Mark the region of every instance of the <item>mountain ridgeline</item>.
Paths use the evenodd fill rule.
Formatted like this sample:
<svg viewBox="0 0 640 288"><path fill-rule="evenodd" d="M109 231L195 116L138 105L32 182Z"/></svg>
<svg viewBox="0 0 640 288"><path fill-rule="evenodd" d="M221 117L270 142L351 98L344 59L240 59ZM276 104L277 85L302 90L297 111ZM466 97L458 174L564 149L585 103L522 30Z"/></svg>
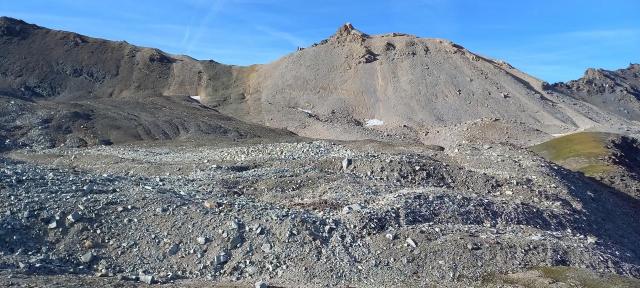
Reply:
<svg viewBox="0 0 640 288"><path fill-rule="evenodd" d="M4 108L2 137L14 144L29 145L37 142L49 147L64 144L69 137L90 144L106 139L112 142L177 138L208 134L220 119L250 129L224 135L269 135L287 130L302 136L347 140L369 139L425 142L439 139L428 134L440 127L464 126L479 119L492 119L509 130L535 129L535 135L548 135L601 127L625 127L640 114L638 103L638 66L633 64L629 70L613 72L602 71L588 72L584 79L550 86L502 61L494 60L475 54L448 40L422 38L404 34L367 35L347 23L327 39L268 64L245 67L226 65L211 61L201 61L185 56L171 55L156 49L137 47L124 42L107 41L67 32L51 30L3 16L0 20L0 93L4 102L22 105L20 109ZM132 118L116 126L126 137L115 135L102 122L122 118L122 114ZM157 107L170 111L168 118L157 112L149 112L150 118L132 116ZM18 121L20 112L26 109L42 117ZM73 112L88 114L82 120L60 117ZM66 122L64 129L54 128L48 123ZM199 103L188 96L199 96Z"/></svg>

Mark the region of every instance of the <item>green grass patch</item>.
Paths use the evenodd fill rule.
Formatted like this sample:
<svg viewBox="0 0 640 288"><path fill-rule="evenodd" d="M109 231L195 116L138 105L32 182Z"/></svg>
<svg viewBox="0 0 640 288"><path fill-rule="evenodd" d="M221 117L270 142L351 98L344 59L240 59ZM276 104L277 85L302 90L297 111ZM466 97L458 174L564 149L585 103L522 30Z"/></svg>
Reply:
<svg viewBox="0 0 640 288"><path fill-rule="evenodd" d="M608 150L606 147L609 134L605 133L585 132L581 132L573 134L559 137L532 147L532 151L542 155L551 161L558 162L573 158L586 158L586 159L602 157L608 155Z"/></svg>
<svg viewBox="0 0 640 288"><path fill-rule="evenodd" d="M532 151L553 162L571 170L581 172L588 176L596 176L608 173L614 171L616 168L602 159L611 153L607 146L613 134L597 132L581 132L573 134L559 137L551 140L531 147Z"/></svg>
<svg viewBox="0 0 640 288"><path fill-rule="evenodd" d="M603 174L608 173L614 171L615 168L609 165L605 164L588 164L590 165L583 166L579 168L578 167L578 171L588 176L594 176Z"/></svg>

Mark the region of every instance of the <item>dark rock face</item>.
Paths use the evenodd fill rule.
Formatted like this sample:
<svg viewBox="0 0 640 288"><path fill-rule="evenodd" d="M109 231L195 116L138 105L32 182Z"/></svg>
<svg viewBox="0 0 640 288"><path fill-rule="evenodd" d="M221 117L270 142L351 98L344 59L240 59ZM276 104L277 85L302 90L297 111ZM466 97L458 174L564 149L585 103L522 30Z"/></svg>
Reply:
<svg viewBox="0 0 640 288"><path fill-rule="evenodd" d="M631 64L628 68L612 71L600 69L588 69L583 78L565 83L556 83L545 88L563 93L596 106L604 110L611 112L629 119L636 120L640 120L640 64Z"/></svg>

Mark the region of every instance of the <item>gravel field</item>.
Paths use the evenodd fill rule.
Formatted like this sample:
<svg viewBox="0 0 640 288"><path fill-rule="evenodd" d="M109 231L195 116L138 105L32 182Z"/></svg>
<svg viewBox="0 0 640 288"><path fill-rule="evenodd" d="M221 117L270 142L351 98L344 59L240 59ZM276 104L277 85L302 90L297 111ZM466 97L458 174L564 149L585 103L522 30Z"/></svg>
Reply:
<svg viewBox="0 0 640 288"><path fill-rule="evenodd" d="M640 277L638 200L584 177L564 169L528 152L502 145L461 146L453 150L428 149L418 146L396 146L375 142L312 142L230 145L204 145L191 143L103 146L88 148L13 152L2 157L0 203L1 269L13 275L34 274L88 275L105 277L123 285L144 282L198 281L250 285L258 281L286 287L311 286L349 286L368 287L396 285L478 285L488 274L518 272L534 266L568 266Z"/></svg>

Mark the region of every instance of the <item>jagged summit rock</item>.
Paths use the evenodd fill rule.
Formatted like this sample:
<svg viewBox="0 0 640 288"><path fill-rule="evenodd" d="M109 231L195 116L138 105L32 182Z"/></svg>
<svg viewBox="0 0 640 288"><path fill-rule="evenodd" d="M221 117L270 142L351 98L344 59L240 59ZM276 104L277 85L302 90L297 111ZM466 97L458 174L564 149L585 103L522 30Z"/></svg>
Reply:
<svg viewBox="0 0 640 288"><path fill-rule="evenodd" d="M370 36L356 29L352 24L347 22L343 25L339 27L335 34L330 37L328 41L331 41L339 43L348 43L352 42L359 43L363 43Z"/></svg>
<svg viewBox="0 0 640 288"><path fill-rule="evenodd" d="M355 28L351 23L348 22L339 27L339 28L335 34L334 33L334 37L338 38L343 37L347 37L353 34L366 38L368 35Z"/></svg>

